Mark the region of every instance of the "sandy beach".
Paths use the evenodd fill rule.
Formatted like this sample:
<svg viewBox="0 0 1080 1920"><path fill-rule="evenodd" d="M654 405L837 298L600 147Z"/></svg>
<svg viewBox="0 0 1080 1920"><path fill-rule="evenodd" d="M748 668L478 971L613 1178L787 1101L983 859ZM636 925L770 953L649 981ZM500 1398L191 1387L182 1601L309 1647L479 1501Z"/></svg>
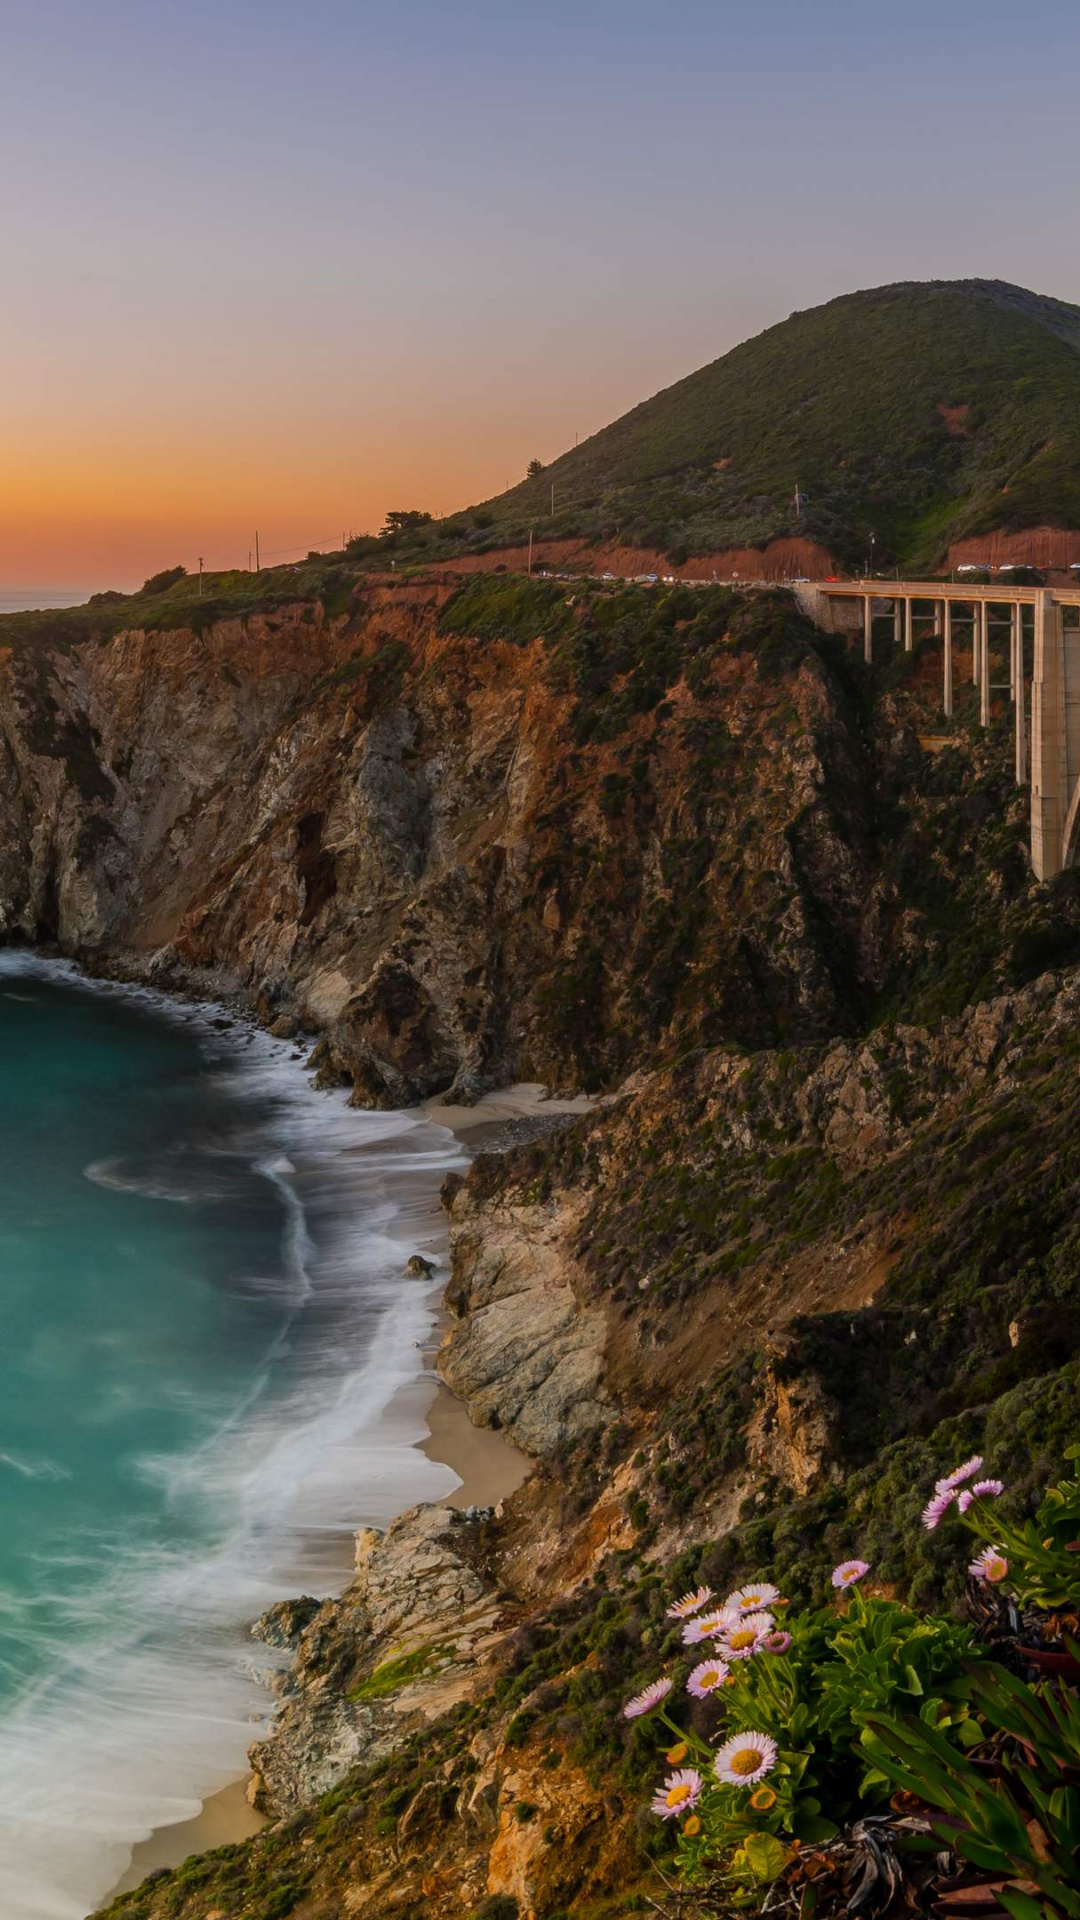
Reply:
<svg viewBox="0 0 1080 1920"><path fill-rule="evenodd" d="M521 1485L529 1472L529 1462L498 1431L474 1426L463 1404L436 1377L434 1364L441 1334L441 1315L425 1358L427 1368L410 1389L429 1433L417 1443L430 1460L449 1466L460 1482L446 1497L454 1506L494 1506ZM158 1829L134 1848L130 1867L108 1898L134 1889L152 1871L179 1866L190 1856L249 1838L267 1823L247 1804L245 1775L209 1797L194 1818ZM546 1100L538 1084L523 1083L491 1093L473 1107L452 1106L434 1099L420 1110L424 1118L453 1132L471 1154L481 1149L486 1141L497 1138L512 1122L545 1120L588 1111L593 1103L585 1096L568 1100ZM448 1230L437 1192L418 1194L414 1185L408 1208L410 1248L437 1262L440 1282L447 1277Z"/></svg>

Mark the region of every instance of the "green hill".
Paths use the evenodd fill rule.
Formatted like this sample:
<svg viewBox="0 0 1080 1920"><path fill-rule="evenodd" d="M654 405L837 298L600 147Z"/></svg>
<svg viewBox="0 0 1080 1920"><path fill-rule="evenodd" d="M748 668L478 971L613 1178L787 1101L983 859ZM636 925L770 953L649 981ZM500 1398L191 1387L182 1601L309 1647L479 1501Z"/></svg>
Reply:
<svg viewBox="0 0 1080 1920"><path fill-rule="evenodd" d="M860 565L873 531L878 561L932 564L954 539L998 528L1017 529L1041 524L1080 527L1080 308L997 281L902 283L845 296L787 319L645 402L513 490L449 522L444 530L459 539L518 537L532 526L543 535L583 534L661 548L676 558L798 532L827 544L840 559ZM796 486L808 497L798 517Z"/></svg>

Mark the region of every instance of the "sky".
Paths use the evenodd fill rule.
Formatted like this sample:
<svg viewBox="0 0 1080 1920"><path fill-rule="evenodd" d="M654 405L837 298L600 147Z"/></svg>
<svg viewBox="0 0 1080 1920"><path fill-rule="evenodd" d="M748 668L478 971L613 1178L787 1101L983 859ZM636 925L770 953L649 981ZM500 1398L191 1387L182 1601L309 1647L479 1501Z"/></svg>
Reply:
<svg viewBox="0 0 1080 1920"><path fill-rule="evenodd" d="M1080 10L1066 0L1030 0L1021 12L999 0L802 0L550 0L542 7L513 0L212 0L1 0L0 42L0 586L129 587L165 564L245 565L258 528L263 557L291 557L377 527L391 507L448 512L493 494L638 402L791 312L853 289L905 278L1003 277L1080 303L1080 256L1074 234Z"/></svg>

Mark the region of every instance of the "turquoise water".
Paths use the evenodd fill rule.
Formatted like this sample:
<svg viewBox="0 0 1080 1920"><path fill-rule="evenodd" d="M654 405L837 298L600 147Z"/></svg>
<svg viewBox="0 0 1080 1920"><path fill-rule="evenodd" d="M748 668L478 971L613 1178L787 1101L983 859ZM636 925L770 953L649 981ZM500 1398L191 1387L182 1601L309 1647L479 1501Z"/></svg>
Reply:
<svg viewBox="0 0 1080 1920"><path fill-rule="evenodd" d="M212 1086L193 1034L124 1004L34 981L0 980L0 1056L5 1064L0 1133L3 1203L0 1212L0 1500L0 1586L9 1623L32 1600L36 1630L62 1618L65 1601L95 1570L104 1551L204 1534L205 1513L163 1501L163 1470L204 1443L257 1384L290 1315L285 1290L251 1285L281 1268L282 1202L278 1190L229 1147L229 1123L251 1123ZM0 1618L0 1703L24 1685L33 1652ZM49 1593L40 1593L42 1551L50 1555ZM62 1561L48 1550L58 1537L66 1543Z"/></svg>
<svg viewBox="0 0 1080 1920"><path fill-rule="evenodd" d="M406 1253L423 1243L427 1199L457 1155L447 1135L406 1115L361 1115L312 1090L289 1045L144 996L85 986L64 970L0 953L0 1652L0 1912L6 1920L79 1920L120 1876L131 1844L154 1826L189 1817L204 1795L237 1774L266 1703L246 1625L273 1597L334 1585L340 1532L445 1491L453 1478L415 1453L418 1418L401 1407L432 1317L432 1290L401 1282Z"/></svg>

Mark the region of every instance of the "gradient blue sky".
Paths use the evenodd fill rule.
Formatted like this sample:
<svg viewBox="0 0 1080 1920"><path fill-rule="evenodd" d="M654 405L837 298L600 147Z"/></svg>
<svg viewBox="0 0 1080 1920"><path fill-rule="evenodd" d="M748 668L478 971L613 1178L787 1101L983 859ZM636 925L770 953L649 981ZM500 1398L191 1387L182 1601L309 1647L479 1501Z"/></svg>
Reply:
<svg viewBox="0 0 1080 1920"><path fill-rule="evenodd" d="M0 447L0 584L129 584L172 560L243 563L256 524L270 553L376 526L389 505L448 510L491 493L657 389L798 307L893 278L997 275L1080 301L1075 225L1080 10L1060 4L820 4L579 0L579 4L284 4L191 0L5 0L0 13Z"/></svg>

